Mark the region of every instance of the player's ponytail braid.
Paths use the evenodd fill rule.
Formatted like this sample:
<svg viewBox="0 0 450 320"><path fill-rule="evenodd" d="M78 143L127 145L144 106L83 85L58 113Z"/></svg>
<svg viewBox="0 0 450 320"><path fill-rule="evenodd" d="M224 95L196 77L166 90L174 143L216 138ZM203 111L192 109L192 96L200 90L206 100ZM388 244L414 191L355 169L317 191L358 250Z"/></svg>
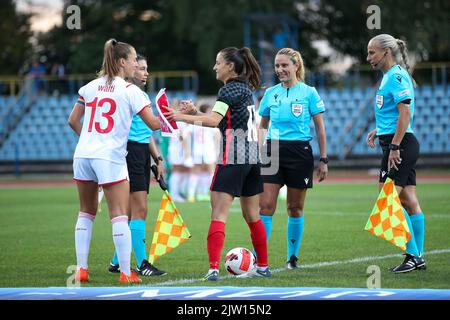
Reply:
<svg viewBox="0 0 450 320"><path fill-rule="evenodd" d="M236 79L244 81L249 83L252 88L256 90L261 87L261 79L260 81L261 70L259 66L250 49L246 47L240 49L233 47L223 48L220 52L226 62L234 64L234 70L237 75Z"/></svg>
<svg viewBox="0 0 450 320"><path fill-rule="evenodd" d="M244 62L244 68L243 73L252 87L256 90L261 89L261 69L250 49L246 47L239 49L239 53L242 55Z"/></svg>
<svg viewBox="0 0 450 320"><path fill-rule="evenodd" d="M408 56L407 51L406 44L403 40L399 39L396 39L403 62L404 65L409 74L411 74L410 67L408 60Z"/></svg>
<svg viewBox="0 0 450 320"><path fill-rule="evenodd" d="M122 58L126 59L131 52L133 48L132 46L126 43L117 41L116 39L110 39L105 43L104 50L104 55L103 59L102 68L98 74L98 76L107 76L107 83L110 84L112 83L114 77L119 74L120 69L119 67L118 60Z"/></svg>

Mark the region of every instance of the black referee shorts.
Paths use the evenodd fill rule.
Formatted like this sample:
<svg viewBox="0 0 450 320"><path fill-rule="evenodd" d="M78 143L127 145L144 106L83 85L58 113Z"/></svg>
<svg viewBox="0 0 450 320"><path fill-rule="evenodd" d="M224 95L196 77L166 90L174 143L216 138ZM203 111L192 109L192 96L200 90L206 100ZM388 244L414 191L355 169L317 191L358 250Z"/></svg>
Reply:
<svg viewBox="0 0 450 320"><path fill-rule="evenodd" d="M215 170L210 189L212 191L224 192L230 194L235 197L239 197L241 196L248 197L256 195L263 192L263 184L260 172L261 172L260 164L237 164L235 165L217 165Z"/></svg>
<svg viewBox="0 0 450 320"><path fill-rule="evenodd" d="M149 194L150 176L150 168L151 164L149 147L149 143L140 143L132 141L128 141L127 146L127 154L126 159L127 163L130 182L130 191L133 192L141 191L145 191Z"/></svg>
<svg viewBox="0 0 450 320"><path fill-rule="evenodd" d="M276 161L278 161L278 171L274 174L264 174L264 169L262 173L263 182L282 185L286 185L287 187L300 189L313 188L313 183L314 161L311 144L307 141L288 141L278 140L278 148L276 149L276 144L269 140L268 139L266 146L263 147L262 152L268 156L271 162L262 165L263 168L267 168L271 166L276 166Z"/></svg>
<svg viewBox="0 0 450 320"><path fill-rule="evenodd" d="M419 156L420 146L418 141L413 133L406 133L400 145L400 158L402 159L401 164L397 165L399 171L393 169L388 173L389 145L392 141L394 134L386 135L380 135L378 140L383 151L383 155L381 163L381 167L379 177L379 182L383 184L388 176L389 175L393 181L394 179L395 185L403 187L410 185L416 185L416 175L415 166Z"/></svg>

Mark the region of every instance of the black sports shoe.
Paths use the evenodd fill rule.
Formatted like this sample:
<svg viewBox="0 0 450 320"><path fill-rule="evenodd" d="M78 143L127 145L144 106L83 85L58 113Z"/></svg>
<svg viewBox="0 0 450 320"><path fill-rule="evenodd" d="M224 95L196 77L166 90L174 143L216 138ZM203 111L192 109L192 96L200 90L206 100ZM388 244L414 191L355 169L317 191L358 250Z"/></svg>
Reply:
<svg viewBox="0 0 450 320"><path fill-rule="evenodd" d="M417 257L413 255L406 253L405 254L405 258L402 264L390 269L392 272L397 273L406 273L417 269L420 270L425 270L426 266L425 261L423 257Z"/></svg>
<svg viewBox="0 0 450 320"><path fill-rule="evenodd" d="M298 259L295 255L291 255L290 259L286 263L286 268L289 269L298 269L299 267L297 261L298 263Z"/></svg>
<svg viewBox="0 0 450 320"><path fill-rule="evenodd" d="M111 262L110 263L108 270L109 272L114 273L120 273L120 268L118 264L116 265Z"/></svg>
<svg viewBox="0 0 450 320"><path fill-rule="evenodd" d="M163 276L167 274L167 272L160 270L144 259L140 267L136 269L137 273L143 276Z"/></svg>

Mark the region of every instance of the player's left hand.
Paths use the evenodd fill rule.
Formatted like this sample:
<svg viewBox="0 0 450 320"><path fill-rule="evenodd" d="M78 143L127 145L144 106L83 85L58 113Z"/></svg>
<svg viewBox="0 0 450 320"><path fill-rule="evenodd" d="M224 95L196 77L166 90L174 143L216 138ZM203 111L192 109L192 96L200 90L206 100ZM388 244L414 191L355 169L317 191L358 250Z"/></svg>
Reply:
<svg viewBox="0 0 450 320"><path fill-rule="evenodd" d="M321 161L319 163L319 168L317 173L318 179L319 177L319 182L320 182L326 179L328 172L328 165Z"/></svg>
<svg viewBox="0 0 450 320"><path fill-rule="evenodd" d="M390 150L388 161L388 172L391 168L395 168L393 169L398 170L398 165L401 165L402 160L400 156L400 150Z"/></svg>

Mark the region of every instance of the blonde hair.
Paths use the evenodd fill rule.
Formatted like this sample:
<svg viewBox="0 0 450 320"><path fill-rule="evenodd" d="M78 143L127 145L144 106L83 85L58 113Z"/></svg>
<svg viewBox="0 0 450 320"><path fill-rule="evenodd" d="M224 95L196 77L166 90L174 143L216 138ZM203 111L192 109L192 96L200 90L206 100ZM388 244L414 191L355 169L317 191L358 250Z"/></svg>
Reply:
<svg viewBox="0 0 450 320"><path fill-rule="evenodd" d="M98 74L98 76L107 76L107 84L111 84L114 78L120 71L119 67L118 60L122 58L127 59L129 54L135 49L129 44L123 42L119 42L115 39L110 39L105 43L104 50L104 55L102 64L102 68Z"/></svg>
<svg viewBox="0 0 450 320"><path fill-rule="evenodd" d="M296 74L297 80L304 82L305 78L305 70L303 60L301 54L297 51L291 48L281 48L277 53L277 55L284 55L288 56L291 61L299 66L296 71Z"/></svg>
<svg viewBox="0 0 450 320"><path fill-rule="evenodd" d="M372 38L370 41L376 42L381 49L389 48L391 50L391 54L395 62L404 66L409 74L411 75L411 72L409 63L406 43L403 40L394 38L394 37L388 34L381 34Z"/></svg>

